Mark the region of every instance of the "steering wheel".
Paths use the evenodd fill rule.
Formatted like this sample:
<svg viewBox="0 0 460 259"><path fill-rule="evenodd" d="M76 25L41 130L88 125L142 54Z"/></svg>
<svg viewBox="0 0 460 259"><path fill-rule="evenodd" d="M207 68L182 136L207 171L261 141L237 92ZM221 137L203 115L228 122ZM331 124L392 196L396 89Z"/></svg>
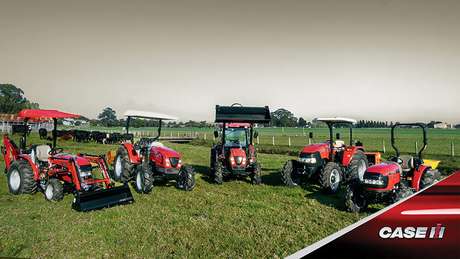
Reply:
<svg viewBox="0 0 460 259"><path fill-rule="evenodd" d="M64 152L63 151L63 148L52 148L49 152L50 155L54 155L60 153Z"/></svg>

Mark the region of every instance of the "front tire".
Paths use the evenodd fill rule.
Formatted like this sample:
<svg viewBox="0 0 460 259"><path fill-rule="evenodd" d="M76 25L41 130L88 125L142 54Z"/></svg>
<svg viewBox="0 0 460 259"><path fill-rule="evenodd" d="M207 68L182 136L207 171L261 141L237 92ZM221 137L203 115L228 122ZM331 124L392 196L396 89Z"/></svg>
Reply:
<svg viewBox="0 0 460 259"><path fill-rule="evenodd" d="M195 173L192 167L190 166L182 166L179 173L176 187L185 191L192 191L194 188L196 184L195 177Z"/></svg>
<svg viewBox="0 0 460 259"><path fill-rule="evenodd" d="M293 174L294 174L294 170L295 168L293 160L288 160L284 165L281 171L281 179L283 183L287 186L292 187L299 185L299 181L298 180Z"/></svg>
<svg viewBox="0 0 460 259"><path fill-rule="evenodd" d="M404 185L401 185L399 189L398 188L394 194L392 203L395 203L408 197L414 193L413 189L408 187Z"/></svg>
<svg viewBox="0 0 460 259"><path fill-rule="evenodd" d="M128 152L125 147L121 146L117 151L114 162L113 167L114 168L113 175L114 180L122 182L125 182L129 180L132 176L134 172L134 166L130 161L128 154Z"/></svg>
<svg viewBox="0 0 460 259"><path fill-rule="evenodd" d="M251 175L251 183L255 185L258 185L262 183L261 174L261 167L259 163L256 163L253 169L253 173Z"/></svg>
<svg viewBox="0 0 460 259"><path fill-rule="evenodd" d="M348 167L349 174L347 179L352 181L358 179L359 179L362 183L364 174L369 165L368 160L366 156L363 151L359 150L357 150L355 154L353 156Z"/></svg>
<svg viewBox="0 0 460 259"><path fill-rule="evenodd" d="M135 181L132 183L134 188L137 193L143 194L147 194L151 192L153 188L153 184L154 180L153 174L145 165L141 165L136 168Z"/></svg>
<svg viewBox="0 0 460 259"><path fill-rule="evenodd" d="M364 191L362 187L358 181L354 181L347 186L345 199L345 203L347 210L347 211L352 212L358 213L366 209L368 205L368 202L364 193Z"/></svg>
<svg viewBox="0 0 460 259"><path fill-rule="evenodd" d="M332 162L328 162L324 168L320 173L319 182L324 191L328 193L337 193L339 189L340 184L342 180L341 171L341 169L336 163Z"/></svg>
<svg viewBox="0 0 460 259"><path fill-rule="evenodd" d="M59 180L55 178L51 178L48 182L45 189L44 193L45 195L45 199L49 201L59 201L63 199L64 195L64 190L63 185Z"/></svg>
<svg viewBox="0 0 460 259"><path fill-rule="evenodd" d="M15 195L22 194L34 194L37 190L37 184L34 178L34 174L30 165L27 161L22 160L18 160L12 162L7 172L8 186L10 193Z"/></svg>

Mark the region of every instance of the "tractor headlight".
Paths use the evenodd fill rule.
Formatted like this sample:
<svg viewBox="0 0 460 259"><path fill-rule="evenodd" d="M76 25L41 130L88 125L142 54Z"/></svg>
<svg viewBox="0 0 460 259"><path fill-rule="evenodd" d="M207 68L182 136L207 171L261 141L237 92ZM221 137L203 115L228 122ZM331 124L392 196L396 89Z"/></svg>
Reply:
<svg viewBox="0 0 460 259"><path fill-rule="evenodd" d="M374 185L385 185L385 182L381 179L365 179L363 180L365 184Z"/></svg>
<svg viewBox="0 0 460 259"><path fill-rule="evenodd" d="M302 157L298 159L300 160L300 162L306 163L315 164L317 161L315 157Z"/></svg>

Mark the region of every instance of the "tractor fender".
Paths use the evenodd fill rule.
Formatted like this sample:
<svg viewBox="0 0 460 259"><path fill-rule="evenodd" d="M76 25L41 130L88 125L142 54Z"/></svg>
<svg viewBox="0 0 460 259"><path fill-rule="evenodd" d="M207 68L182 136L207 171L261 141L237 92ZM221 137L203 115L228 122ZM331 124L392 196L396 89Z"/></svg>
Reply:
<svg viewBox="0 0 460 259"><path fill-rule="evenodd" d="M21 159L27 161L31 167L34 174L34 178L37 182L40 178L39 173L39 170L37 166L32 160L32 158L28 155L20 154L17 159Z"/></svg>
<svg viewBox="0 0 460 259"><path fill-rule="evenodd" d="M129 159L132 164L137 164L141 161L139 153L134 149L134 145L131 143L124 142L126 143L122 143L122 145L127 151Z"/></svg>
<svg viewBox="0 0 460 259"><path fill-rule="evenodd" d="M418 191L420 190L420 181L424 172L430 168L429 166L421 165L414 171L412 182L412 186L411 187Z"/></svg>
<svg viewBox="0 0 460 259"><path fill-rule="evenodd" d="M351 146L346 148L343 154L342 161L342 165L345 167L347 167L351 161L353 156L356 152L356 151L360 150L364 152L364 151L362 147Z"/></svg>

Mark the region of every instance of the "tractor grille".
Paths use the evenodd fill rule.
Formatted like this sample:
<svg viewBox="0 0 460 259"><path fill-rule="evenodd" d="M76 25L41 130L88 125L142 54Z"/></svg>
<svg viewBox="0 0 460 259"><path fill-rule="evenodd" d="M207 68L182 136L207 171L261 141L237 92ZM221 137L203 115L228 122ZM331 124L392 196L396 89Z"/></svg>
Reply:
<svg viewBox="0 0 460 259"><path fill-rule="evenodd" d="M172 167L177 167L177 166L179 162L179 158L173 157L172 158L171 156L170 161Z"/></svg>

